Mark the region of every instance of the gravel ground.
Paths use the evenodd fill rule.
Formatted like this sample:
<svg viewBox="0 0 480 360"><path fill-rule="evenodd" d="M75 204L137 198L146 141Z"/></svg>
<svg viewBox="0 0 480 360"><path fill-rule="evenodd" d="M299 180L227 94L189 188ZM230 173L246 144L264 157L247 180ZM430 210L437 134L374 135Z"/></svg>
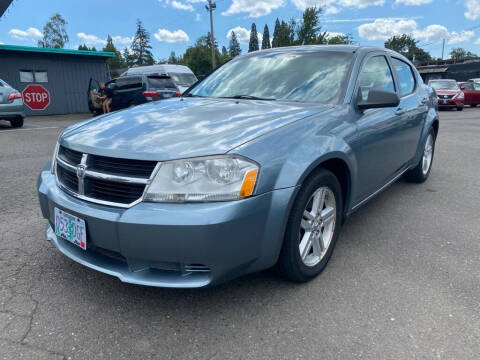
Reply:
<svg viewBox="0 0 480 360"><path fill-rule="evenodd" d="M298 285L283 281L269 271L244 277L215 288L196 290L169 290L123 284L117 279L86 268L66 258L42 238L46 222L41 217L36 194L36 178L42 165L50 159L56 139L62 128L87 116L29 117L23 129L11 129L6 122L0 128L0 359L341 359L479 359L480 348L480 109L467 109L462 112L441 111L441 123L434 166L429 181L419 186L399 181L355 213L346 224L330 263L322 275L308 284Z"/></svg>

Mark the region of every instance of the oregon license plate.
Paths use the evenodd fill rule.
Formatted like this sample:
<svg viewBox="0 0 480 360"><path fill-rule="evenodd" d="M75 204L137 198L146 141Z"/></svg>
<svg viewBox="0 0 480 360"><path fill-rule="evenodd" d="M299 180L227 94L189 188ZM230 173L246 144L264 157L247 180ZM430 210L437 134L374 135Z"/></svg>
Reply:
<svg viewBox="0 0 480 360"><path fill-rule="evenodd" d="M447 104L450 102L447 100L443 100L443 104Z"/></svg>
<svg viewBox="0 0 480 360"><path fill-rule="evenodd" d="M66 240L78 246L84 250L86 250L86 228L85 221L62 210L55 208L55 232L57 236Z"/></svg>

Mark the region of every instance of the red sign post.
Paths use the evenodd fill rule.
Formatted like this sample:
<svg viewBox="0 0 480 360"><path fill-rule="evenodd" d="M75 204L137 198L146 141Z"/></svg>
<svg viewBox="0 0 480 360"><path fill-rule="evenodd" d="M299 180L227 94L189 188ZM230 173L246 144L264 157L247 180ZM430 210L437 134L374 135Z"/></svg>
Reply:
<svg viewBox="0 0 480 360"><path fill-rule="evenodd" d="M45 89L42 85L34 84L29 84L22 92L23 100L25 105L29 107L32 110L44 110L50 103L50 95L47 89Z"/></svg>

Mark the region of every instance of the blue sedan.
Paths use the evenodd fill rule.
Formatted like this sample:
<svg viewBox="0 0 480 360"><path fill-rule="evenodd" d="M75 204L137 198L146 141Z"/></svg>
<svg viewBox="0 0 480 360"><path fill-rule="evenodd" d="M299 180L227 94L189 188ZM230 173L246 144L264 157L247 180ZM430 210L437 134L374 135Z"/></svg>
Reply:
<svg viewBox="0 0 480 360"><path fill-rule="evenodd" d="M151 103L91 119L67 128L59 138L52 161L43 168L38 179L38 192L43 215L48 221L46 237L62 253L85 266L117 277L124 282L161 287L193 288L217 284L242 275L275 266L284 277L297 282L308 282L323 270L331 257L344 220L363 204L402 176L411 182L423 183L430 175L439 125L435 92L423 83L417 71L408 59L390 50L355 46L304 46L259 51L235 58L198 83L180 98Z"/></svg>

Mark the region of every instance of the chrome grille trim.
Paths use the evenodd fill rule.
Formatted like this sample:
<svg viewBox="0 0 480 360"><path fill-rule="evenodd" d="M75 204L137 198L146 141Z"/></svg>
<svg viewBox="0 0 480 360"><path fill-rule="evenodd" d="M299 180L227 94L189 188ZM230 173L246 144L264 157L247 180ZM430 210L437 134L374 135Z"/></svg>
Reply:
<svg viewBox="0 0 480 360"><path fill-rule="evenodd" d="M79 199L103 205L124 208L129 208L141 202L148 187L152 179L155 175L160 164L158 161L155 167L152 171L150 177L142 177L118 175L88 169L89 161L89 157L93 157L97 155L81 153L82 155L80 164L69 163L67 158L59 156L59 150L55 156L55 177L57 186L67 193ZM137 185L137 192L140 190L138 186L143 186L143 192L134 202L126 203L106 200L86 195L86 181L95 181L95 180L107 182L111 182L113 188L116 184L125 186L129 184ZM57 166L59 166L70 173L72 176L76 176L78 180L78 189L72 189L63 184L58 175ZM112 197L120 195L112 193ZM125 159L117 159L121 161Z"/></svg>

